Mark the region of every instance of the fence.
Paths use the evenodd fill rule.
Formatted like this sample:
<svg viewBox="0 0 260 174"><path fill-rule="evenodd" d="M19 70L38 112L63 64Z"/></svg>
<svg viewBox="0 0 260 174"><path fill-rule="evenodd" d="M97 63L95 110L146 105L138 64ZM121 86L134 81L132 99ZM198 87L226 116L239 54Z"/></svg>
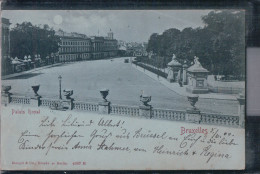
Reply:
<svg viewBox="0 0 260 174"><path fill-rule="evenodd" d="M161 71L161 70L153 68L153 67L146 65L140 62L133 61L133 65L134 64L143 68L156 74L164 78L167 78L167 73Z"/></svg>
<svg viewBox="0 0 260 174"><path fill-rule="evenodd" d="M238 107L240 108L238 115L228 115L198 112L196 116L198 109L196 109L196 113L189 114L188 110L184 110L182 111L170 109L154 108L146 102L150 102L149 97L141 96L139 100L143 102L143 105L137 106L128 106L122 105L112 104L105 99L106 95L103 96L103 101L98 103L94 103L83 101L76 101L73 99L68 98L64 99L59 99L47 98L41 97L37 95L34 97L29 97L13 95L5 90L2 94L2 103L7 104L14 104L29 105L41 107L47 107L51 109L61 110L65 110L68 109L82 111L98 113L105 114L117 115L155 119L167 120L176 121L189 121L191 115L195 117L199 117L199 122L197 123L204 124L217 125L237 127L244 127L244 104L245 98L238 98L239 103ZM189 101L192 100L189 96ZM66 108L63 106L68 106Z"/></svg>

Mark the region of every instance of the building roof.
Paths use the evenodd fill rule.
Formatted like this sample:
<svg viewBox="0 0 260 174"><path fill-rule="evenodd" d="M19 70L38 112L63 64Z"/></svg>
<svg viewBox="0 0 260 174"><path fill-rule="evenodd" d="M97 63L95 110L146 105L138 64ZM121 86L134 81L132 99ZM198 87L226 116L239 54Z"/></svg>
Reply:
<svg viewBox="0 0 260 174"><path fill-rule="evenodd" d="M65 38L74 39L72 38L79 39L89 39L85 34L75 33L76 32L69 33L62 31L55 31L55 35L62 37L60 38Z"/></svg>
<svg viewBox="0 0 260 174"><path fill-rule="evenodd" d="M206 72L204 73L209 72L207 69L203 68L199 61L199 58L195 56L194 59L194 64L190 67L186 70L188 71L191 72Z"/></svg>

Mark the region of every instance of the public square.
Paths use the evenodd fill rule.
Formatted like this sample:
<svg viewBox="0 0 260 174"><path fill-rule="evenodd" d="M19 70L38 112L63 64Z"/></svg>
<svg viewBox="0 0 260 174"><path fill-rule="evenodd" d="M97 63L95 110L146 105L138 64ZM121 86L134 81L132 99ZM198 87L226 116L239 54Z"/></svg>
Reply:
<svg viewBox="0 0 260 174"><path fill-rule="evenodd" d="M11 93L18 95L33 96L33 91L31 87L34 84L40 84L39 95L50 98L59 98L59 83L58 76L62 75L62 89L72 89L74 93L72 96L75 100L96 102L102 99L99 90L103 88L107 88L110 90L107 98L112 104L130 105L134 105L136 106L140 104L139 97L143 91L147 94L152 96L152 101L149 103L155 108L161 108L179 110L184 110L190 106L186 96L182 96L176 93L145 74L132 67L131 63L124 63L124 58L117 58L113 59L88 61L84 61L62 64L59 66L37 70L33 72L2 81L3 85L12 85ZM237 114L238 110L238 101L232 100L206 99L200 98L196 105L202 112L229 114Z"/></svg>

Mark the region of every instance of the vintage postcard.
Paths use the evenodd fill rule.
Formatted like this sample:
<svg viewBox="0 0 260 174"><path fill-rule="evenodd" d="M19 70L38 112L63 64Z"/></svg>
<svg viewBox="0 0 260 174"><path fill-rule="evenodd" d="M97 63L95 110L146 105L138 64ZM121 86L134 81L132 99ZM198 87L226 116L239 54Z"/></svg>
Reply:
<svg viewBox="0 0 260 174"><path fill-rule="evenodd" d="M207 170L228 169L243 170L245 166L245 29L245 10L214 10L205 10L3 10L1 19L2 39L1 66L1 170Z"/></svg>

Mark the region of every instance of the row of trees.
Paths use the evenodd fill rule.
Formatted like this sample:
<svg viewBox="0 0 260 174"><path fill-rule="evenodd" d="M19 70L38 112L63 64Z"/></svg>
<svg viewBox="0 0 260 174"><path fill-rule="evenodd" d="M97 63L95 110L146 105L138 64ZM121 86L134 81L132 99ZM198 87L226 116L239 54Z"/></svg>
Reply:
<svg viewBox="0 0 260 174"><path fill-rule="evenodd" d="M15 57L22 58L26 55L31 55L33 59L35 54L40 54L43 59L47 56L48 56L52 53L56 53L58 50L58 45L59 39L60 38L55 35L55 31L47 25L39 26L33 25L29 22L24 22L21 24L16 24L16 25L10 32L10 37L11 47L10 54L11 52L11 57Z"/></svg>
<svg viewBox="0 0 260 174"><path fill-rule="evenodd" d="M240 76L245 76L245 15L244 11L225 10L223 11L211 11L208 15L201 17L205 25L203 28L186 28L181 31L177 29L173 28L166 30L160 35L156 33L151 34L146 51L155 53L154 59L160 59L155 62L162 62L163 67L166 67L168 62L171 60L172 54L176 55L178 61L182 64L185 60L189 65L194 60L194 56L198 56L202 65L214 74L218 74Z"/></svg>

